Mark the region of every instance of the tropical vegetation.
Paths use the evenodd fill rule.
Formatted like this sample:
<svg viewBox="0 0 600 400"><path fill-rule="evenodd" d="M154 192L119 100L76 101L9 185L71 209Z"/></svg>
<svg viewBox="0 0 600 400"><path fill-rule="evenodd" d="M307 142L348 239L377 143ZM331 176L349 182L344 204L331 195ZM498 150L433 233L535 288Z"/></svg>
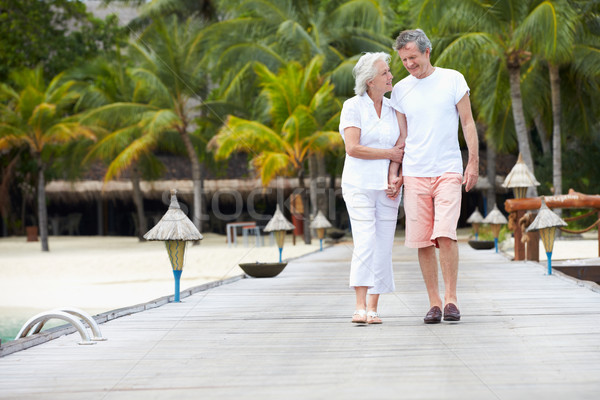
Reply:
<svg viewBox="0 0 600 400"><path fill-rule="evenodd" d="M600 2L577 0L202 0L104 0L109 7L115 2L138 7L138 16L126 26L117 27L118 16L100 20L85 12L85 2L61 0L12 2L0 0L1 27L0 56L0 211L5 235L17 233L24 223L14 216L20 199L22 211L32 187L37 199L37 217L44 250L48 249L44 183L55 177L79 178L92 163L104 163L104 181L127 178L132 181L140 234L146 229L140 181L156 179L164 172L157 156L168 151L188 158L194 187L192 218L200 229L211 209L202 195L203 180L211 170L219 170L233 154L246 154L253 170L265 185L276 176L297 176L302 189L310 176L310 187L303 191L306 214L316 212L315 186L323 174L339 178L344 151L336 128L341 103L353 94L352 66L363 51L390 51L398 31L421 26L433 41L433 64L460 70L469 82L474 113L493 167L493 154L520 154L541 183L540 193L562 193L571 187L586 193L600 193L600 166L596 161L600 153ZM395 54L391 66L397 81L407 74Z"/></svg>

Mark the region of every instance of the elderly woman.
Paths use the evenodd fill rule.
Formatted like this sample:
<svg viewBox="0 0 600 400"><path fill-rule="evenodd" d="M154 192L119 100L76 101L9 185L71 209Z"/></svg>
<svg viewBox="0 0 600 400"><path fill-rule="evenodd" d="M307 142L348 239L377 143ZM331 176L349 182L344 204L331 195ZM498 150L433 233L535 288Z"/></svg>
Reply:
<svg viewBox="0 0 600 400"><path fill-rule="evenodd" d="M377 312L379 294L393 292L395 288L393 275L391 255L398 214L399 196L389 196L388 172L390 160L400 164L403 157L403 149L398 143L400 133L395 111L384 94L392 90L392 76L389 66L390 56L385 53L365 53L358 61L353 70L355 78L355 96L345 101L341 114L339 130L345 143L346 156L342 177L342 191L350 219L354 246L350 275L350 287L356 290L356 308L351 321L355 323L381 324L382 322Z"/></svg>

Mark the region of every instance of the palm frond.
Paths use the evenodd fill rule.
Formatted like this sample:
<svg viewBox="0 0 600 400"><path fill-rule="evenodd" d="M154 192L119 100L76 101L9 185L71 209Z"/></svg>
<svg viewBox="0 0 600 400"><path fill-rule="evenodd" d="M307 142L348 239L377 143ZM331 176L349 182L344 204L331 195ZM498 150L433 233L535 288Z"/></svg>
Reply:
<svg viewBox="0 0 600 400"><path fill-rule="evenodd" d="M241 43L231 46L220 55L217 64L217 68L223 69L227 66L228 67L240 68L244 65L250 62L259 62L269 67L269 69L274 70L285 64L285 60L274 50L260 43L252 42L247 43Z"/></svg>
<svg viewBox="0 0 600 400"><path fill-rule="evenodd" d="M83 124L97 124L106 127L117 127L123 124L131 123L131 121L139 121L140 115L145 112L150 111L155 111L156 108L146 104L126 103L118 102L99 107L91 110L82 115L80 121Z"/></svg>
<svg viewBox="0 0 600 400"><path fill-rule="evenodd" d="M352 27L358 27L371 30L371 31L387 35L390 24L393 19L394 11L388 6L387 1L357 0L351 0L343 3L335 10L331 16L332 21L336 24L345 24L337 27L347 26Z"/></svg>
<svg viewBox="0 0 600 400"><path fill-rule="evenodd" d="M235 151L246 152L252 154L256 154L262 151L278 149L284 149L286 146L280 135L268 127L258 122L246 120L231 116L213 139L209 143L208 148L215 150L215 159L222 160L228 157Z"/></svg>
<svg viewBox="0 0 600 400"><path fill-rule="evenodd" d="M135 140L120 153L109 165L104 178L105 182L119 176L127 169L138 161L141 156L149 154L151 149L156 145L155 138L149 135L144 135Z"/></svg>
<svg viewBox="0 0 600 400"><path fill-rule="evenodd" d="M515 37L519 46L523 48L527 44L532 50L551 62L559 64L569 61L572 56L572 48L574 44L577 20L577 16L574 10L570 6L567 1L541 1L526 17L515 31Z"/></svg>
<svg viewBox="0 0 600 400"><path fill-rule="evenodd" d="M329 151L340 149L344 148L344 143L339 132L337 131L317 131L307 138L305 142L305 147L306 151L303 155L305 158L308 154L308 151L315 153L323 154Z"/></svg>
<svg viewBox="0 0 600 400"><path fill-rule="evenodd" d="M74 140L75 139L88 139L92 141L97 140L93 130L76 122L61 122L54 125L47 130L45 135L48 142L55 143L66 143Z"/></svg>
<svg viewBox="0 0 600 400"><path fill-rule="evenodd" d="M130 144L135 139L140 136L140 127L135 124L134 125L126 126L109 133L100 139L90 150L83 162L87 162L93 159L100 159L108 161L112 160Z"/></svg>
<svg viewBox="0 0 600 400"><path fill-rule="evenodd" d="M146 135L151 136L157 136L166 131L171 130L176 130L177 126L183 124L180 118L173 110L167 109L166 109L156 111L146 112L143 116L139 124L143 129Z"/></svg>
<svg viewBox="0 0 600 400"><path fill-rule="evenodd" d="M143 99L150 99L151 104L159 102L164 103L166 99L170 99L171 97L169 88L165 84L155 73L145 68L134 68L129 71L132 77L137 78L135 85L135 89L132 100L140 98Z"/></svg>
<svg viewBox="0 0 600 400"><path fill-rule="evenodd" d="M303 151L300 150L306 137L311 135L317 128L318 124L311 110L306 106L302 105L298 105L286 120L282 126L282 136L286 142L295 148L294 153L298 155Z"/></svg>
<svg viewBox="0 0 600 400"><path fill-rule="evenodd" d="M56 118L56 105L54 104L42 103L37 105L31 114L26 123L36 132L42 133L46 131L53 125Z"/></svg>
<svg viewBox="0 0 600 400"><path fill-rule="evenodd" d="M583 44L576 44L573 49L573 68L576 73L589 80L595 80L597 85L600 77L600 70L597 65L600 65L600 48L587 44L581 43Z"/></svg>
<svg viewBox="0 0 600 400"><path fill-rule="evenodd" d="M276 152L270 152L266 151L261 153L251 161L260 173L261 182L263 186L267 186L270 182L273 179L279 175L290 175L295 171L289 166L293 165L292 159L287 154Z"/></svg>

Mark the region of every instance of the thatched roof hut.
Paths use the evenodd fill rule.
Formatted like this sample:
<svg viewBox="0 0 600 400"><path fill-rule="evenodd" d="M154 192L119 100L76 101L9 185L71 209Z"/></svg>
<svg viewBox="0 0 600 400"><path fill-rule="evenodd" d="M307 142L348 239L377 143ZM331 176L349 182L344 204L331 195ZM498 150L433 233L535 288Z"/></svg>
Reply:
<svg viewBox="0 0 600 400"><path fill-rule="evenodd" d="M46 196L51 201L67 203L75 203L100 200L100 199L113 200L128 200L132 198L133 188L131 181L127 180L113 180L106 182L99 180L81 180L77 181L55 180L49 182L46 186ZM222 179L204 180L203 193L210 196L218 194L220 202L228 202L235 203L235 197L239 194L245 198L252 194L260 194L266 197L276 198L278 191L283 191L285 197L299 187L298 178L278 178L270 183L266 188L262 186L260 179ZM174 187L178 187L178 198L190 203L193 198L193 181L186 179L181 180L171 180L141 181L140 186L144 198L160 200ZM340 187L339 179L336 179L336 187ZM310 179L304 180L310 185Z"/></svg>

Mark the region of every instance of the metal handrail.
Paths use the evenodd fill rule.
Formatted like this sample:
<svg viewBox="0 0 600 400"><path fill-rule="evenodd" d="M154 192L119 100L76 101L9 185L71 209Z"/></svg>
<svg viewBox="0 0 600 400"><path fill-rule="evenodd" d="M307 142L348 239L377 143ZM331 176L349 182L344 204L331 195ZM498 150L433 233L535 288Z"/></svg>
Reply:
<svg viewBox="0 0 600 400"><path fill-rule="evenodd" d="M81 310L71 307L64 307L66 308L57 309L40 313L28 320L23 326L15 338L15 340L25 337L30 333L35 335L41 331L45 323L51 319L61 319L72 324L76 328L80 335L82 340L79 344L95 344L96 341L108 340L102 336L98 325L94 319L88 314ZM94 336L90 339L85 327L80 320L85 321L92 331Z"/></svg>

